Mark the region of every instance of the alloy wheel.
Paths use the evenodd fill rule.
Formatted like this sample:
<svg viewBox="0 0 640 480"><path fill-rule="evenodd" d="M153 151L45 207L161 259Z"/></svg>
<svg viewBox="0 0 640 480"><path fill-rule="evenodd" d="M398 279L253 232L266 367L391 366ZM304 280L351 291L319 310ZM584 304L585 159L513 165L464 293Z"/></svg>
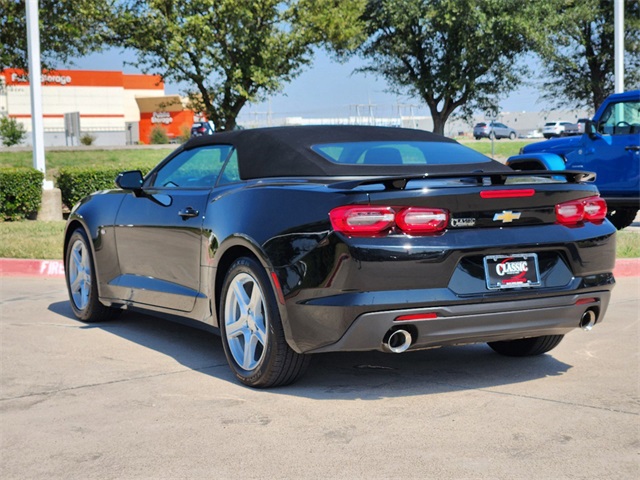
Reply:
<svg viewBox="0 0 640 480"><path fill-rule="evenodd" d="M258 282L250 275L246 273L240 273L231 280L225 303L224 317L226 338L232 357L239 367L246 371L251 371L259 366L265 354L268 340L267 319L264 296Z"/></svg>

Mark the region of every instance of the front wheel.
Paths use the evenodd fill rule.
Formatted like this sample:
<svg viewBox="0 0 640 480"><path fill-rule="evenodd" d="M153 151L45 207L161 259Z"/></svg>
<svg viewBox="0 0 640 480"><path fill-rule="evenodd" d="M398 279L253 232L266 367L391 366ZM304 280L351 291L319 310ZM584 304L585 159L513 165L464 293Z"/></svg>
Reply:
<svg viewBox="0 0 640 480"><path fill-rule="evenodd" d="M509 139L511 140L515 140L516 138L516 134L513 132L512 131L509 135Z"/></svg>
<svg viewBox="0 0 640 480"><path fill-rule="evenodd" d="M634 208L618 208L611 210L607 213L607 217L612 224L619 230L623 229L630 225L634 220L638 212L638 210Z"/></svg>
<svg viewBox="0 0 640 480"><path fill-rule="evenodd" d="M98 294L95 267L89 242L83 229L78 228L71 235L65 254L65 277L71 306L75 316L80 320L88 323L108 320L119 314L120 310L111 308L104 305L99 301Z"/></svg>
<svg viewBox="0 0 640 480"><path fill-rule="evenodd" d="M507 356L520 357L541 355L553 349L560 343L564 336L562 335L550 335L506 341L488 342L488 346L498 353Z"/></svg>
<svg viewBox="0 0 640 480"><path fill-rule="evenodd" d="M219 319L224 352L231 370L239 381L251 387L264 388L286 385L292 383L302 375L308 366L309 357L293 351L286 342L274 293L266 273L259 263L254 258L242 257L233 263L225 278L221 294Z"/></svg>

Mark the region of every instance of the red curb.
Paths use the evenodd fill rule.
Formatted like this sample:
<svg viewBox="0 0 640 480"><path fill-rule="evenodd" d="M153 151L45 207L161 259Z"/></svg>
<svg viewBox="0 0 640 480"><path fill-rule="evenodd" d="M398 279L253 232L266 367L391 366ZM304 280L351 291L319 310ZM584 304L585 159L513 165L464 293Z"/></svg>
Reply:
<svg viewBox="0 0 640 480"><path fill-rule="evenodd" d="M632 258L628 259L617 259L614 271L614 276L619 277L631 277L640 276L640 258Z"/></svg>
<svg viewBox="0 0 640 480"><path fill-rule="evenodd" d="M35 276L64 278L64 263L60 260L44 260L14 259L0 258L0 276ZM613 272L615 277L633 277L640 276L640 258L632 258L630 259L618 259Z"/></svg>
<svg viewBox="0 0 640 480"><path fill-rule="evenodd" d="M0 276L30 276L45 277L64 278L64 263L60 260L42 260L20 259L14 259L0 258Z"/></svg>

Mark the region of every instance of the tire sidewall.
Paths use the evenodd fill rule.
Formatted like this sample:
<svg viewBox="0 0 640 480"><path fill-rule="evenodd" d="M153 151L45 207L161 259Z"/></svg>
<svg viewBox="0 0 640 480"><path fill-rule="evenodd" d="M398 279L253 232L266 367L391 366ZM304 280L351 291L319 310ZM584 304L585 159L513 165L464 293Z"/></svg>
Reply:
<svg viewBox="0 0 640 480"><path fill-rule="evenodd" d="M273 366L279 346L278 338L283 334L274 293L264 268L254 259L247 257L242 257L234 262L225 277L219 304L219 323L223 348L228 363L232 371L238 380L245 384L256 387L269 383L269 378L273 370ZM235 360L230 350L226 333L225 315L226 301L231 282L241 273L251 276L258 284L262 292L266 316L267 343L261 361L255 369L248 371L240 367Z"/></svg>
<svg viewBox="0 0 640 480"><path fill-rule="evenodd" d="M72 234L68 242L65 254L65 280L69 297L69 302L74 313L77 318L83 321L90 321L93 316L93 311L99 301L98 297L96 281L96 275L91 248L85 232L81 229L76 229ZM81 309L76 306L71 290L69 274L70 257L73 247L79 239L83 244L89 257L89 261L91 272L91 285L88 302L85 308Z"/></svg>

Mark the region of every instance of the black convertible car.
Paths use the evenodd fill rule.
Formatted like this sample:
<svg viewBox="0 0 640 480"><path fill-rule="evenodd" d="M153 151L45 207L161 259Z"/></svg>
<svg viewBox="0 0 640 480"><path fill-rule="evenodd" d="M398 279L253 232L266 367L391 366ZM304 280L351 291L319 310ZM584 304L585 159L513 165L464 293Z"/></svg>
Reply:
<svg viewBox="0 0 640 480"><path fill-rule="evenodd" d="M514 356L540 355L554 348L569 331L581 327L587 330L603 319L614 283L615 229L605 218L606 207L588 173L567 171L515 171L447 138L416 130L372 127L320 126L243 130L195 138L179 148L143 178L139 171L122 172L115 181L119 189L93 193L74 207L67 224L64 243L68 291L75 316L86 322L106 320L121 309L136 308L193 319L218 328L230 367L240 381L255 388L289 384L303 373L313 352L382 350L397 353L437 346L485 342L498 353Z"/></svg>

